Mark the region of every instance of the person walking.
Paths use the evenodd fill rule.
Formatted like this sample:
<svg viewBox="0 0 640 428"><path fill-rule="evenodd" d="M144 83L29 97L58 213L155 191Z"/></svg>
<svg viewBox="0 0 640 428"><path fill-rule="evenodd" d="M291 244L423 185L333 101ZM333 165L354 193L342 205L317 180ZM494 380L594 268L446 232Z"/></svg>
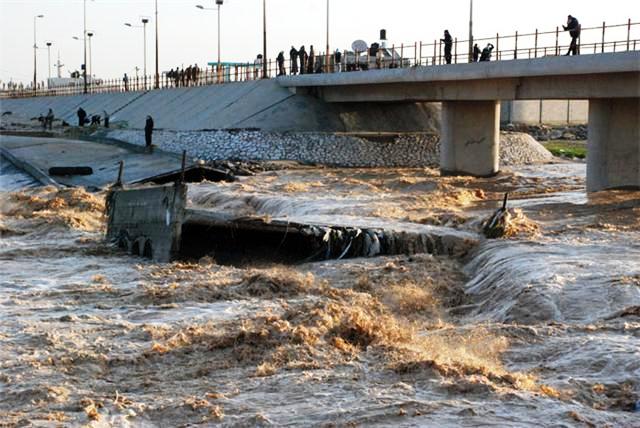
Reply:
<svg viewBox="0 0 640 428"><path fill-rule="evenodd" d="M150 149L152 145L152 135L154 128L154 122L151 116L149 114L146 118L145 129L144 127L145 135L145 143L146 147Z"/></svg>
<svg viewBox="0 0 640 428"><path fill-rule="evenodd" d="M294 46L291 46L290 55L290 63L291 61L290 70L290 74L295 76L298 72L298 59L299 53L295 48Z"/></svg>
<svg viewBox="0 0 640 428"><path fill-rule="evenodd" d="M86 116L87 118L87 114L86 111L82 108L80 107L77 112L78 120L79 121L78 124L80 127L84 127Z"/></svg>
<svg viewBox="0 0 640 428"><path fill-rule="evenodd" d="M308 55L305 49L305 48L304 44L298 51L299 55L300 67L300 73L301 75L306 73L306 69L308 57Z"/></svg>
<svg viewBox="0 0 640 428"><path fill-rule="evenodd" d="M451 64L452 60L452 55L453 39L448 30L444 30L444 38L439 40L444 43L445 49L445 58L446 64Z"/></svg>
<svg viewBox="0 0 640 428"><path fill-rule="evenodd" d="M490 42L483 50L479 61L482 62L489 62L491 59L493 48L494 50L494 44L493 46Z"/></svg>
<svg viewBox="0 0 640 428"><path fill-rule="evenodd" d="M308 74L312 74L314 73L315 61L315 53L313 45L310 46L309 54L307 62L307 72Z"/></svg>
<svg viewBox="0 0 640 428"><path fill-rule="evenodd" d="M123 80L124 88L127 93L129 90L129 76L128 78L127 73L124 73Z"/></svg>
<svg viewBox="0 0 640 428"><path fill-rule="evenodd" d="M284 51L280 51L276 59L277 64L278 68L278 76L282 76L286 75L284 63L285 63L285 60Z"/></svg>
<svg viewBox="0 0 640 428"><path fill-rule="evenodd" d="M564 56L574 55L578 55L578 47L577 40L579 39L581 32L581 26L576 18L568 14L567 26L563 26L564 31L569 31L572 39L570 44L569 51Z"/></svg>
<svg viewBox="0 0 640 428"><path fill-rule="evenodd" d="M481 51L477 44L478 43L475 43L473 49L473 62L478 62L481 54Z"/></svg>

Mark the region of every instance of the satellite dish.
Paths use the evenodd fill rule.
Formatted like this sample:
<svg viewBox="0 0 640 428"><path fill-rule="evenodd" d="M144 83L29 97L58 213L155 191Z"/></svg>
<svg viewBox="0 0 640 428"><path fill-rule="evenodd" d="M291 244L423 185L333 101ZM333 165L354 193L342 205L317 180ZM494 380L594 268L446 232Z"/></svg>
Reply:
<svg viewBox="0 0 640 428"><path fill-rule="evenodd" d="M368 45L365 41L361 40L357 40L353 42L351 46L353 51L359 52L363 52L367 50L368 49Z"/></svg>

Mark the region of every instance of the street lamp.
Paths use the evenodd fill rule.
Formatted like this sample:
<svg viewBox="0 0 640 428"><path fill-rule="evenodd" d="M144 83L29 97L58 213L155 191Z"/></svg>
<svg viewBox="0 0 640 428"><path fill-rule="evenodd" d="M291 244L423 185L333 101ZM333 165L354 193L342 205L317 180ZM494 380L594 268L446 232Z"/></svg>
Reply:
<svg viewBox="0 0 640 428"><path fill-rule="evenodd" d="M267 64L267 38L266 15L266 0L263 0L263 79L267 78L267 69L268 71Z"/></svg>
<svg viewBox="0 0 640 428"><path fill-rule="evenodd" d="M92 70L93 72L92 65L92 54L91 39L94 34L93 32L89 32L87 33L88 39L89 65L88 72L90 81L93 82L93 77Z"/></svg>
<svg viewBox="0 0 640 428"><path fill-rule="evenodd" d="M218 53L217 58L217 67L220 71L221 63L221 9L220 9L223 4L223 0L216 0L217 9L210 8L206 8L201 5L196 5L196 8L203 10L217 10L218 14L218 34L217 39L218 45L217 49Z"/></svg>
<svg viewBox="0 0 640 428"><path fill-rule="evenodd" d="M52 47L52 42L46 42L47 49L48 53L48 78L50 81L51 77L51 64L50 49L51 45Z"/></svg>
<svg viewBox="0 0 640 428"><path fill-rule="evenodd" d="M34 42L33 46L34 50L34 64L33 85L33 90L35 91L37 87L37 52L36 31L36 26L37 18L42 18L45 16L41 14L42 15L38 15L34 16Z"/></svg>
<svg viewBox="0 0 640 428"><path fill-rule="evenodd" d="M158 0L155 0L155 87L157 90L160 86L159 69L159 47L158 24Z"/></svg>
<svg viewBox="0 0 640 428"><path fill-rule="evenodd" d="M143 28L143 41L144 47L143 45L144 68L144 85L145 91L147 88L147 54L146 31L146 27L149 22L149 18L142 18L141 21L143 25L141 26L132 25L131 23L125 23L124 25L131 28Z"/></svg>
<svg viewBox="0 0 640 428"><path fill-rule="evenodd" d="M329 65L330 51L329 52L330 46L329 32L330 12L330 8L329 10L330 5L330 1L328 0L326 2L326 45L325 68L325 72L329 72L330 69Z"/></svg>

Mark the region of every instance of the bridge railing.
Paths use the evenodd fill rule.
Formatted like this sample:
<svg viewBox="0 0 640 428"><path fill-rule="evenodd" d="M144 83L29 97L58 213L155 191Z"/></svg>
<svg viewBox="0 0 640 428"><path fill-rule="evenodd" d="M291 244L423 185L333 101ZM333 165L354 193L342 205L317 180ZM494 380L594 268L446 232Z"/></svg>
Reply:
<svg viewBox="0 0 640 428"><path fill-rule="evenodd" d="M262 62L218 66L214 65L205 69L182 70L178 72L165 72L156 77L152 75L110 79L96 79L87 85L86 92L91 94L161 90L183 87L194 87L233 82L240 82L277 77L281 71L291 75L292 64L290 60L285 61L284 70L280 70L276 60L267 59L267 73L265 77ZM446 64L445 45L439 38L431 42L418 42L394 44L378 50L377 54L368 49L362 52L343 50L340 65L336 61L334 53L321 52L314 57L313 72L328 73L422 66L436 66ZM517 33L479 38L472 41L454 38L451 55L451 64L467 63L471 61L469 50L470 45L477 44L481 50L489 43L494 45L491 60L502 61L564 55L569 50L570 36L560 26L550 31L536 31L521 34ZM601 25L581 28L581 35L578 41L578 50L580 55L640 50L640 22L633 22L630 18L625 24L607 25L604 21ZM47 88L43 81L35 89L31 87L5 86L0 89L0 98L15 98L41 96L76 95L85 93L84 81L73 85Z"/></svg>

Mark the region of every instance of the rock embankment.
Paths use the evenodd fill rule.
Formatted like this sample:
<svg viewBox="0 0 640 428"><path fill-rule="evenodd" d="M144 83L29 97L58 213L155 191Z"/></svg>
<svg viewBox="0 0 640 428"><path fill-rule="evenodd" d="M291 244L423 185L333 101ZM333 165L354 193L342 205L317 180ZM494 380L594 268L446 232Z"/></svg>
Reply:
<svg viewBox="0 0 640 428"><path fill-rule="evenodd" d="M234 132L226 131L190 131L186 132L158 131L154 133L153 143L163 150L176 153L186 150L189 156L207 161L228 160L241 160L264 161L286 160L308 163L345 167L437 167L439 163L439 139L437 135L422 133L402 134L389 142L370 141L365 138L353 136L322 133L280 133L243 130ZM529 135L517 133L502 133L501 138L501 160L504 165L537 163L551 161L554 157ZM107 137L138 145L145 145L143 132L130 130L115 130L110 132Z"/></svg>

